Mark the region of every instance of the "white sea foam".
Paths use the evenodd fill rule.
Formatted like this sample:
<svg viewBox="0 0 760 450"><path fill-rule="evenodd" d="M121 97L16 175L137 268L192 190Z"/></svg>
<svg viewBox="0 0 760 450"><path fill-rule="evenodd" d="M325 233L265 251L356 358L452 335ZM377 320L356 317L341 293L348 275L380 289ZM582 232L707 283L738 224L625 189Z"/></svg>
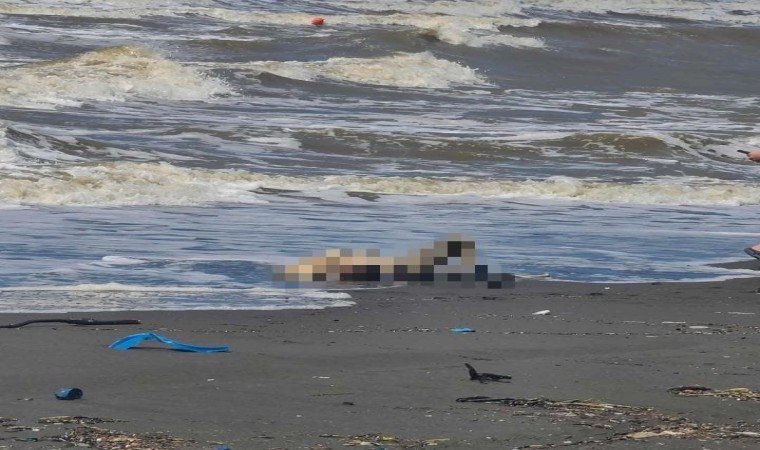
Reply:
<svg viewBox="0 0 760 450"><path fill-rule="evenodd" d="M71 285L26 286L0 287L0 292L34 291L39 292L141 292L164 293L216 293L225 294L230 293L263 294L276 297L300 296L327 299L348 299L352 297L348 294L343 292L331 292L309 289L290 290L258 287L254 288L221 288L201 286L160 286L134 285L115 282L97 284L93 283L87 283Z"/></svg>
<svg viewBox="0 0 760 450"><path fill-rule="evenodd" d="M139 259L133 258L110 255L102 257L102 261L108 265L114 266L118 266L129 265L127 266L135 265L139 265L147 263L147 261Z"/></svg>
<svg viewBox="0 0 760 450"><path fill-rule="evenodd" d="M4 3L0 5L0 14L12 15L49 16L89 17L116 18L135 18L134 14L129 12L114 10L83 8L70 6L66 7L43 5L19 4Z"/></svg>
<svg viewBox="0 0 760 450"><path fill-rule="evenodd" d="M254 62L242 66L261 72L267 72L288 78L308 81L322 78L366 84L403 87L428 88L447 88L453 85L477 86L487 85L487 80L475 70L457 63L437 58L429 52L420 53L401 53L391 56L375 58L331 58L325 61L309 62L288 61L284 62L270 61Z"/></svg>
<svg viewBox="0 0 760 450"><path fill-rule="evenodd" d="M346 6L363 10L376 11L401 11L407 13L445 14L455 16L498 17L523 13L517 1L511 0L470 0L465 2L446 0L438 0L422 2L411 2L404 0L377 0L370 2L362 0L339 0L338 3Z"/></svg>
<svg viewBox="0 0 760 450"><path fill-rule="evenodd" d="M209 6L214 1L194 0L187 2L181 2L170 0L159 1L155 0L125 0L107 1L101 0L97 2L85 1L67 1L55 0L47 2L43 1L25 2L5 2L0 5L0 14L34 16L50 16L118 19L138 19L143 16L155 15L162 16L179 14L187 8Z"/></svg>
<svg viewBox="0 0 760 450"><path fill-rule="evenodd" d="M17 160L17 154L11 149L12 143L7 137L6 131L8 129L0 124L0 167L6 164L14 162Z"/></svg>
<svg viewBox="0 0 760 450"><path fill-rule="evenodd" d="M42 134L34 134L34 144L17 139L11 139L7 136L9 128L0 124L0 169L19 176L31 169L24 164L30 161L63 162L79 162L84 160L84 158L74 155L67 154L54 150L49 136ZM64 136L57 140L61 143L69 138ZM24 129L19 127L10 129L12 130L19 131ZM25 130L21 132L26 134Z"/></svg>
<svg viewBox="0 0 760 450"><path fill-rule="evenodd" d="M540 48L545 45L541 39L526 37L516 37L500 31L500 27L534 27L540 24L540 20L506 15L497 15L493 16L473 14L457 15L442 14L436 12L419 10L420 13L390 14L348 14L324 16L327 27L342 27L349 26L374 27L403 26L412 28L450 44L478 47L493 45L504 45L516 47L527 47ZM285 26L308 26L313 15L301 13L288 13L254 12L215 8L191 8L184 13L195 14L236 23L256 23ZM457 11L467 9L463 7Z"/></svg>
<svg viewBox="0 0 760 450"><path fill-rule="evenodd" d="M513 27L517 28L536 27L542 22L538 19L526 17L522 12L522 8L517 2L498 0L479 0L463 2L449 1L414 2L389 0L369 2L348 0L339 3L360 10L388 13L367 15L360 14L330 17L329 21L337 24L376 25L394 25L407 26L423 30L428 35L450 44L477 47L500 45L517 47L540 48L546 46L541 39L527 37L516 37L503 32L499 27Z"/></svg>
<svg viewBox="0 0 760 450"><path fill-rule="evenodd" d="M140 47L121 46L102 49L81 54L68 58L30 64L0 70L0 104L24 107L78 106L84 100L109 101L123 101L129 98L140 97L156 100L203 100L218 94L230 93L228 87L218 80L206 76L196 70L164 58L154 51Z"/></svg>
<svg viewBox="0 0 760 450"><path fill-rule="evenodd" d="M524 6L537 6L552 10L564 10L574 12L590 12L604 14L611 11L619 13L655 16L667 18L683 19L713 23L717 22L729 25L753 25L760 24L760 5L754 0L740 0L715 2L703 1L664 0L634 2L623 0L524 0ZM735 14L739 10L742 14Z"/></svg>
<svg viewBox="0 0 760 450"><path fill-rule="evenodd" d="M358 201L345 195L351 192L358 192L419 197L472 196L487 198L526 198L633 204L717 205L760 204L760 186L745 183L696 178L660 178L640 181L635 183L607 182L566 177L553 177L542 180L490 180L462 178L453 179L412 177L333 176L295 177L272 175L235 170L213 170L182 168L165 163L121 163L75 166L18 178L6 177L0 179L0 196L5 204L40 205L204 205L220 202L261 203L275 198L252 192L261 188L298 191L310 196Z"/></svg>
<svg viewBox="0 0 760 450"><path fill-rule="evenodd" d="M706 149L710 154L726 158L747 161L747 157L739 151L746 151L760 148L760 136L752 136L748 137L740 137L727 140L719 144L712 144Z"/></svg>
<svg viewBox="0 0 760 450"><path fill-rule="evenodd" d="M523 48L541 48L545 46L543 40L537 38L512 36L499 30L499 26L522 27L537 26L540 22L534 19L502 18L477 17L469 16L454 16L434 14L427 15L413 14L393 14L389 15L350 15L327 18L337 26L344 24L367 26L375 25L390 26L395 25L416 28L426 35L450 44L478 47L501 45Z"/></svg>
<svg viewBox="0 0 760 450"><path fill-rule="evenodd" d="M296 149L301 148L301 142L297 139L287 136L252 136L244 138L248 142L255 143L263 146L272 147L276 147L288 149Z"/></svg>
<svg viewBox="0 0 760 450"><path fill-rule="evenodd" d="M0 297L0 312L74 312L97 311L154 310L212 310L216 309L235 310L320 309L353 305L350 294L343 292L331 292L312 289L280 289L259 287L238 289L183 286L160 286L132 285L112 282L114 283L46 286L20 286L0 288L0 293L6 294ZM220 302L220 297L224 298L225 302Z"/></svg>
<svg viewBox="0 0 760 450"><path fill-rule="evenodd" d="M536 38L512 36L502 31L499 27L536 27L540 20L515 15L521 8L504 2L480 1L463 3L455 2L433 2L429 4L415 4L411 2L392 5L363 5L361 9L375 11L392 10L404 12L393 14L343 14L326 16L328 27L355 26L404 26L419 30L450 44L478 47L496 45L539 48L544 46L543 41ZM252 11L248 9L231 9L200 6L142 4L108 5L95 8L89 6L68 4L60 5L0 4L0 14L9 14L76 17L112 19L137 19L147 16L171 16L198 15L235 23L261 24L279 26L309 26L312 15L302 12L292 12Z"/></svg>
<svg viewBox="0 0 760 450"><path fill-rule="evenodd" d="M116 206L139 205L195 205L219 202L261 203L265 201L250 191L262 186L258 176L236 171L214 171L185 169L167 164L114 163L110 164L73 166L67 168L26 174L22 178L8 177L0 178L0 197L5 203L16 204L77 205L107 205Z"/></svg>

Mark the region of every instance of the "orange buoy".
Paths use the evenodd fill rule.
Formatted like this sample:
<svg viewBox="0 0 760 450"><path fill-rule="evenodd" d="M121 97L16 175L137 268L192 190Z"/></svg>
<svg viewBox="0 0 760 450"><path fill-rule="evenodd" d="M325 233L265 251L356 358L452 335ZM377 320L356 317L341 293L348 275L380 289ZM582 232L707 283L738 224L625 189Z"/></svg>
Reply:
<svg viewBox="0 0 760 450"><path fill-rule="evenodd" d="M311 19L311 24L315 25L316 26L320 26L324 25L324 18L320 17L315 17Z"/></svg>

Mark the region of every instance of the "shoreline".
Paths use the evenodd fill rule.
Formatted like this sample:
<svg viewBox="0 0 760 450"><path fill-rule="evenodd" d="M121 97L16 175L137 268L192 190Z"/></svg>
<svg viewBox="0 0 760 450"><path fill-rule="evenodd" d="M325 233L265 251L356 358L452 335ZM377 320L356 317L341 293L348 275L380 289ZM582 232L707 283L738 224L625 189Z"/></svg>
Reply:
<svg viewBox="0 0 760 450"><path fill-rule="evenodd" d="M44 440L83 425L37 423L41 417L77 416L118 421L90 425L128 433L162 432L183 440L173 448L190 449L273 449L342 448L346 445L377 445L387 449L423 447L491 449L564 446L575 448L649 448L663 442L670 449L714 448L747 449L760 445L757 400L673 395L668 388L697 384L718 390L741 387L759 391L760 323L760 279L742 278L716 282L597 284L550 281L520 281L514 289L447 289L412 287L350 292L357 305L317 310L140 311L61 314L0 314L0 325L41 317L51 318L140 319L141 325L97 326L35 324L16 329L0 329L5 370L1 373L0 416L18 419L0 428L0 448L21 449L63 448L64 444ZM578 411L567 407L458 402L458 398L478 396L499 399L591 400L625 407L630 420L622 422L599 409ZM108 344L128 334L151 331L187 344L231 347L231 353L187 353L150 343L128 351L110 350ZM509 382L480 383L470 380L464 362L482 371L513 376ZM59 401L52 395L60 387L80 387L85 393L81 400ZM674 425L701 432L676 437ZM456 327L472 328L472 333L451 332Z"/></svg>

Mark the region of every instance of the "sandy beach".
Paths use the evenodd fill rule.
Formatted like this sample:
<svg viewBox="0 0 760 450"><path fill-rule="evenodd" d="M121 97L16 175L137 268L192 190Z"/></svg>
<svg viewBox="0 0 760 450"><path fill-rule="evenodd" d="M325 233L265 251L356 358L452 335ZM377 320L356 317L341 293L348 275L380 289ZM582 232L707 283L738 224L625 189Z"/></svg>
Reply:
<svg viewBox="0 0 760 450"><path fill-rule="evenodd" d="M760 0L381 0L97 0L0 0L0 437L0 450L248 450L429 449L760 450L760 262L741 250L760 241L760 163L754 155L759 151ZM153 340L123 351L108 347L123 338L148 333L192 346L229 347L229 352L178 351ZM351 281L434 284L386 287L316 285ZM81 398L61 400L54 395L67 387L83 391ZM479 283L474 288L443 284Z"/></svg>
<svg viewBox="0 0 760 450"><path fill-rule="evenodd" d="M368 445L377 448L443 448L504 449L521 448L750 449L760 447L760 403L753 396L760 371L759 279L753 278L703 283L593 284L525 280L508 290L445 290L405 287L351 292L356 306L316 310L136 312L59 315L2 314L0 325L38 318L140 319L141 325L81 326L62 324L33 324L17 329L0 329L2 348L0 449L62 449L89 435L105 437L106 429L132 436L128 438L115 434L93 446L104 449L140 448L171 449L321 449ZM230 353L195 353L174 351L154 342L126 352L109 349L108 344L124 336L148 330L191 345L230 346ZM509 381L483 383L470 380L465 362L480 371L511 376ZM58 401L53 394L60 387L79 387L85 394L80 400ZM695 384L713 389L698 396L677 395L667 389ZM160 433L178 440L156 439L144 433ZM471 328L471 333L455 333L451 328ZM760 262L740 263L756 270Z"/></svg>

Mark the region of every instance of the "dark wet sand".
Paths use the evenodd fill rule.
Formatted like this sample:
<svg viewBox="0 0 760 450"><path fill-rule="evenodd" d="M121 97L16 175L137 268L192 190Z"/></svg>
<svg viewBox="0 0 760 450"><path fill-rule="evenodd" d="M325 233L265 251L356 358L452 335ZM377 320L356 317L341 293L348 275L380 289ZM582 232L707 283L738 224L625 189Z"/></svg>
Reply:
<svg viewBox="0 0 760 450"><path fill-rule="evenodd" d="M442 448L505 449L572 444L569 448L760 449L760 401L707 397L679 397L666 391L673 386L696 384L719 389L742 387L760 391L760 278L703 283L626 284L574 284L538 281L522 282L510 290L448 290L402 287L353 293L357 306L315 311L216 311L93 313L85 316L101 319L141 319L142 325L100 327L44 324L1 330L0 416L19 419L6 425L34 428L29 430L0 427L0 449L65 449L65 443L43 440L73 429L75 425L39 425L38 418L60 415L119 420L94 426L127 432L163 432L186 440L179 448L214 449L224 444L232 449L273 449L346 448L344 444L374 443L376 448ZM526 406L456 402L457 398L473 396L591 400L653 409L654 419ZM229 345L231 353L203 354L172 351L157 344L129 351L110 350L108 344L124 335L150 330L180 341L200 345ZM652 419L661 431L674 423L706 427L709 432L690 437L657 436L644 439L619 439L626 433L652 428ZM465 361L482 371L514 376L510 383L479 383L468 379ZM84 398L73 401L55 400L53 392L64 385L83 388ZM35 316L3 314L0 323L18 322ZM470 327L476 332L458 335L451 327ZM679 422L661 420L665 415L678 417ZM532 315L539 310L550 310L549 315ZM83 317L79 314L41 317ZM752 269L760 263L743 263ZM43 438L36 442L16 439Z"/></svg>

